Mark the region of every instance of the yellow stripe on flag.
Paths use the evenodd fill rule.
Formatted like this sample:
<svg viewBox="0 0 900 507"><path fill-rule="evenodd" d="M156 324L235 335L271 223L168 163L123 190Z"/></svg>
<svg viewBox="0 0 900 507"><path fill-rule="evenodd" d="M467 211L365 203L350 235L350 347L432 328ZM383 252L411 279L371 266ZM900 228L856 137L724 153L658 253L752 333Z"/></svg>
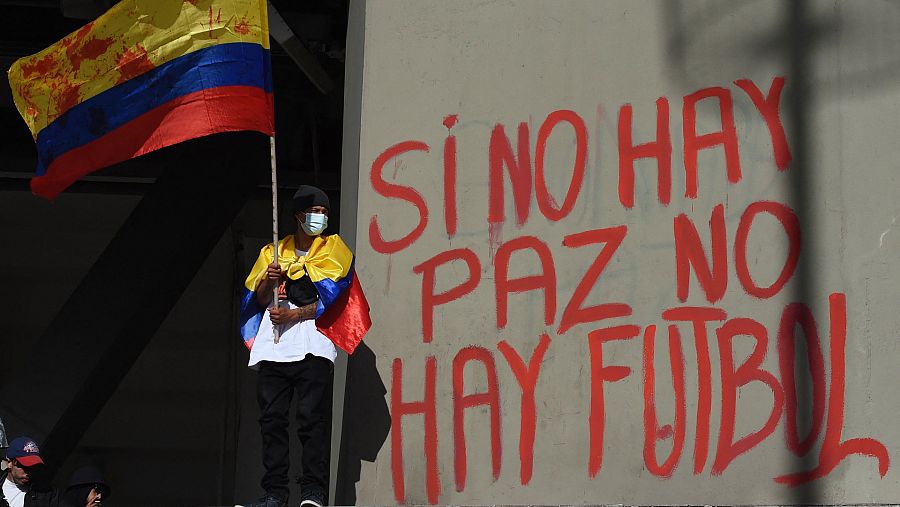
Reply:
<svg viewBox="0 0 900 507"><path fill-rule="evenodd" d="M122 0L99 18L37 54L17 60L7 72L16 106L35 138L39 132L70 108L115 86L176 58L213 45L239 42L256 43L268 49L269 41L266 0Z"/></svg>
<svg viewBox="0 0 900 507"><path fill-rule="evenodd" d="M297 280L307 273L313 283L328 279L336 281L347 277L353 262L353 255L349 248L337 234L326 236L316 236L306 255L301 257L296 256L294 236L291 235L281 239L278 244L279 252L279 264L290 279ZM245 282L245 287L249 290L254 291L265 276L267 266L274 260L274 251L271 243L262 248L260 253Z"/></svg>

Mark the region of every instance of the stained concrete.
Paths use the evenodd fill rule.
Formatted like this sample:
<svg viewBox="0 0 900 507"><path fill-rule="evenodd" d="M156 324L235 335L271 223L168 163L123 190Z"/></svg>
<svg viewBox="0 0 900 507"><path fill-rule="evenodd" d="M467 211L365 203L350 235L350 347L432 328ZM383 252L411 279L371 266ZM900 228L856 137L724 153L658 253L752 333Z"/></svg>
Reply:
<svg viewBox="0 0 900 507"><path fill-rule="evenodd" d="M357 269L370 301L374 326L366 339L384 395L376 388L361 400L391 409L391 432L367 431L365 419L353 428L378 454L362 457L345 444L342 458L358 472L344 476L339 490L359 504L662 504L743 505L895 503L900 497L896 467L887 462L900 446L897 347L900 324L897 137L900 132L900 40L896 35L900 11L891 3L650 1L409 1L353 2L366 42L347 57L363 77L346 91L360 94L358 164ZM635 160L632 203L620 120L636 145L653 142L663 130L671 143L669 198L660 197L657 158ZM709 364L691 325L664 319L667 308L712 307L728 315L706 326ZM534 388L534 444L528 440L527 404L512 364L525 372L535 351L545 346ZM817 343L809 322L793 341L779 326L786 306L815 319ZM724 130L732 115L739 176L719 138L702 136ZM503 204L491 209L491 152L501 175ZM818 468L822 477L789 487L773 479ZM775 283L792 253L792 238L800 250L782 285ZM687 179L690 154L697 151L696 194ZM522 170L517 208L509 165ZM428 310L429 294L459 295ZM771 99L769 124L753 99ZM586 283L567 315L576 325L560 328L580 284ZM456 224L445 199L455 187ZM605 261L597 257L618 238L621 242ZM452 166L455 141L456 184L446 186ZM714 247L721 257L703 274ZM584 155L583 181L572 185ZM846 345L840 341L846 307ZM747 435L746 447L728 451ZM708 293L697 280L711 279Z"/></svg>

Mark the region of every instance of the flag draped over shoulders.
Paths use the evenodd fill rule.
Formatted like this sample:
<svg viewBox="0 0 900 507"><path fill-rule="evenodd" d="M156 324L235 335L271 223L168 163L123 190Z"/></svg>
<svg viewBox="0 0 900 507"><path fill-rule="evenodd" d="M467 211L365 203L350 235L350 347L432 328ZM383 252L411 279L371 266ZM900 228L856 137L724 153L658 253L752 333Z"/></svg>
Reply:
<svg viewBox="0 0 900 507"><path fill-rule="evenodd" d="M319 295L315 316L317 328L337 346L349 354L353 352L371 326L368 304L354 270L354 257L350 250L338 235L317 236L305 256L296 256L294 236L289 235L278 242L278 261L288 278L297 280L307 273ZM258 303L256 289L265 277L267 266L273 262L274 256L273 244L268 244L262 248L246 280L240 304L240 333L245 346L252 348L265 311Z"/></svg>
<svg viewBox="0 0 900 507"><path fill-rule="evenodd" d="M193 138L226 131L253 130L272 135L274 131L272 85L266 0L122 0L100 17L37 54L17 60L7 72L15 104L35 139L37 150L37 169L31 184L34 193L51 199L80 177L107 166Z"/></svg>

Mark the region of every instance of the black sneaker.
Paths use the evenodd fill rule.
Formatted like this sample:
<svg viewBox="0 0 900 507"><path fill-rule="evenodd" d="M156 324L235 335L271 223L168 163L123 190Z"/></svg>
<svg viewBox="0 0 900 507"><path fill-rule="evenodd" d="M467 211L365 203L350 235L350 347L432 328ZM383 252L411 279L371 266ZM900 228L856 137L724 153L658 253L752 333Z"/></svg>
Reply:
<svg viewBox="0 0 900 507"><path fill-rule="evenodd" d="M326 504L326 500L324 492L315 489L311 490L302 492L302 497L300 507L322 507Z"/></svg>
<svg viewBox="0 0 900 507"><path fill-rule="evenodd" d="M277 497L267 495L253 502L240 504L236 504L235 507L287 507L287 501Z"/></svg>

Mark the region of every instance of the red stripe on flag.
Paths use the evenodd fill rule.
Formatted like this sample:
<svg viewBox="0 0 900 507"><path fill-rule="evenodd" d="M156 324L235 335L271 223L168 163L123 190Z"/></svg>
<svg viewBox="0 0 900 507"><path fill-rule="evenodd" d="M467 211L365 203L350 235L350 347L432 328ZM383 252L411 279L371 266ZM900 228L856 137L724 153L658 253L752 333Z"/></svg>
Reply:
<svg viewBox="0 0 900 507"><path fill-rule="evenodd" d="M245 86L230 86L203 90L182 96L147 112L115 130L87 144L66 152L51 163L44 175L31 178L31 188L33 193L51 200L79 178L100 169L183 141L221 132L251 130L273 135L273 97L260 88Z"/></svg>
<svg viewBox="0 0 900 507"><path fill-rule="evenodd" d="M369 306L354 270L351 286L316 320L316 327L337 346L351 355L372 325L369 313Z"/></svg>

